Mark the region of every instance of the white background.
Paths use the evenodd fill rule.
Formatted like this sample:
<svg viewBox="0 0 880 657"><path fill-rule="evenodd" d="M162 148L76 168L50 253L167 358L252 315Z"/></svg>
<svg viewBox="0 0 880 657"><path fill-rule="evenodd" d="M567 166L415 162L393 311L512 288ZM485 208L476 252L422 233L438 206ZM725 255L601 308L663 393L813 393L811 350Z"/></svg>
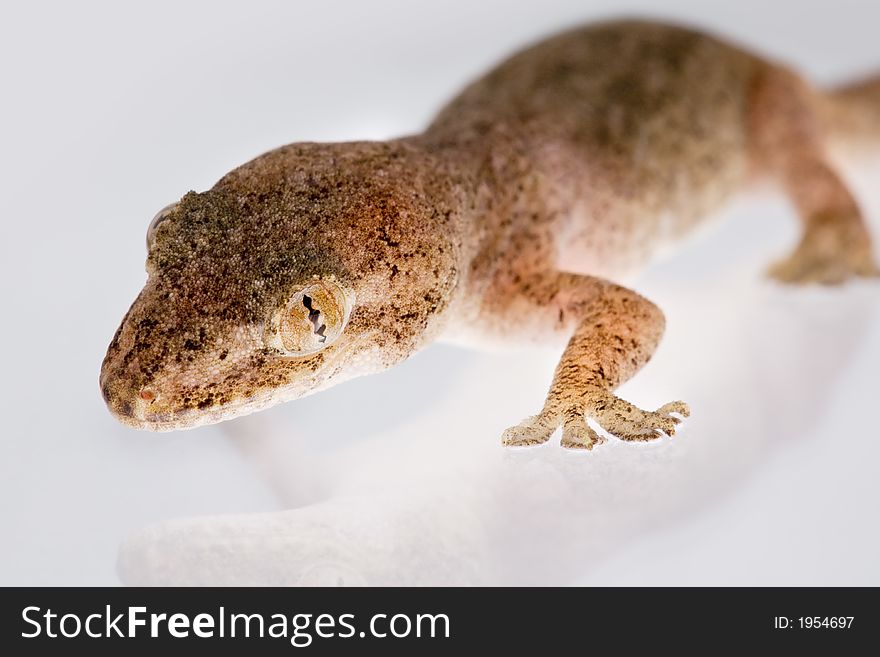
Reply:
<svg viewBox="0 0 880 657"><path fill-rule="evenodd" d="M269 148L293 141L383 138L419 130L460 86L512 50L558 29L617 13L671 16L711 28L794 64L821 84L880 67L880 4L865 2L504 2L279 2L23 3L0 10L0 261L2 361L0 450L0 584L114 584L119 546L127 537L119 571L128 582L734 584L880 584L880 551L876 369L880 359L879 286L860 282L840 290L790 290L764 282L759 271L792 244L797 232L789 207L777 198L755 198L735 203L721 229L644 274L637 285L668 313L668 336L651 365L622 391L632 401L650 407L680 396L693 404L694 417L676 440L638 447L613 442L592 454L570 454L555 446L506 453L497 442L502 429L538 409L558 352L482 354L436 345L394 371L231 423L175 434L138 433L118 425L104 408L96 382L102 353L143 280L144 234L152 214L190 189L205 190L227 170ZM864 170L861 187L877 228L878 169Z"/></svg>

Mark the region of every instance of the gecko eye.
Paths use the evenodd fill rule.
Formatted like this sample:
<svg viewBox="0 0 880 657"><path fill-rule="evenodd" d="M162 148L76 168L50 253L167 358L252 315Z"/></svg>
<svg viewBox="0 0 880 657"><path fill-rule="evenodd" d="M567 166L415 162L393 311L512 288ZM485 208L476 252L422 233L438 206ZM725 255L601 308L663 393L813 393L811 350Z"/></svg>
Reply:
<svg viewBox="0 0 880 657"><path fill-rule="evenodd" d="M268 322L265 341L267 345L288 355L297 356L313 353L329 345L342 333L350 308L346 295L338 285L329 281L320 281L309 285L293 295L282 308L278 310Z"/></svg>
<svg viewBox="0 0 880 657"><path fill-rule="evenodd" d="M146 241L148 250L150 249L154 241L156 232L160 224L166 220L171 214L174 209L179 203L176 202L166 206L157 213L150 223L147 232Z"/></svg>

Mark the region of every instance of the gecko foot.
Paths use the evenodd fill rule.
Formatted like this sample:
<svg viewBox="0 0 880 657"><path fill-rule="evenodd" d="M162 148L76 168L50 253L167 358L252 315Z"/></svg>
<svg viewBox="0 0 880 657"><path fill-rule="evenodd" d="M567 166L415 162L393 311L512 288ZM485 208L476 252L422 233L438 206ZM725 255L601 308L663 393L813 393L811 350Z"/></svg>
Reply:
<svg viewBox="0 0 880 657"><path fill-rule="evenodd" d="M503 444L507 446L524 446L540 444L548 440L557 427L562 426L561 445L566 448L591 450L607 440L588 425L587 418L592 418L607 432L622 440L643 442L674 435L681 418L689 415L689 408L684 402L676 401L665 404L655 411L645 411L603 389L596 388L589 391L576 406L548 402L542 412L505 431L502 437Z"/></svg>
<svg viewBox="0 0 880 657"><path fill-rule="evenodd" d="M807 231L794 253L772 265L768 270L768 275L783 283L796 284L806 284L815 283L829 285L840 284L854 277L880 277L880 270L873 257L870 238L863 225L857 221L828 220L819 222Z"/></svg>

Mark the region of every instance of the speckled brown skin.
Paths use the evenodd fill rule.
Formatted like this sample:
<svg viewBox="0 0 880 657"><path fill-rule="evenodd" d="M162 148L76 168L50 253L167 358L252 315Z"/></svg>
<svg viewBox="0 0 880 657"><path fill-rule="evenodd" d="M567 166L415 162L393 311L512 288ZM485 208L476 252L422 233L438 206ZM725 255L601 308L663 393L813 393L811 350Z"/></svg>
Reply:
<svg viewBox="0 0 880 657"><path fill-rule="evenodd" d="M827 96L813 91L792 72L692 30L646 22L626 21L601 24L562 34L519 53L467 88L423 134L383 143L296 144L272 151L229 173L207 192L188 194L162 218L149 237L148 280L111 343L101 371L101 386L109 407L120 420L139 429L172 430L220 421L319 390L346 379L390 367L437 338L471 342L568 340L541 413L504 433L506 445L541 444L560 426L563 446L590 449L604 439L585 422L588 417L617 438L641 441L672 434L688 406L675 401L653 412L641 411L612 393L650 359L663 333L664 317L656 305L611 280L646 263L659 247L685 233L756 175L773 177L784 186L804 220L804 238L793 255L772 270L781 280L835 283L857 275L876 275L869 237L855 202L828 162L824 145L830 135L880 136L880 83L872 80ZM289 351L290 344L315 345L315 351Z"/></svg>

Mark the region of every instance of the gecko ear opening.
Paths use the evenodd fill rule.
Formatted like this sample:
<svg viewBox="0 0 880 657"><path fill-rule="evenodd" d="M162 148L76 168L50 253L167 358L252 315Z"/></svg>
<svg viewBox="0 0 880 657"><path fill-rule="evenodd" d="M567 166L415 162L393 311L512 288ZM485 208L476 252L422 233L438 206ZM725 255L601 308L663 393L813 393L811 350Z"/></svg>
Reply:
<svg viewBox="0 0 880 657"><path fill-rule="evenodd" d="M351 308L351 304L345 291L335 282L320 280L306 286L293 294L282 307L275 311L267 323L264 338L266 346L289 356L304 356L318 351L330 345L343 333Z"/></svg>

